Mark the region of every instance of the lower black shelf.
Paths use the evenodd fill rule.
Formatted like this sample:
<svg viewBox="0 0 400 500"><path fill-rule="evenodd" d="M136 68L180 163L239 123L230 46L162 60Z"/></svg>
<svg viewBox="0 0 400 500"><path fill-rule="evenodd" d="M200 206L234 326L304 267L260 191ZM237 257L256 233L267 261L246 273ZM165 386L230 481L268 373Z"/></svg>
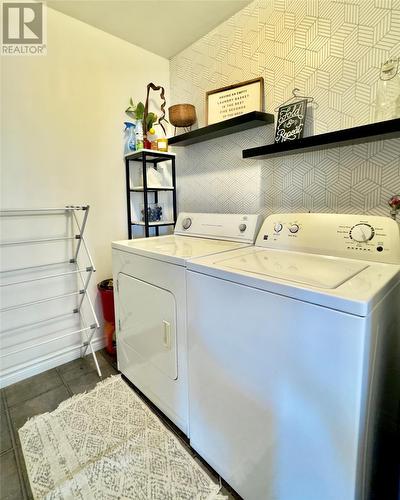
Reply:
<svg viewBox="0 0 400 500"><path fill-rule="evenodd" d="M175 222L171 221L160 221L158 222L150 222L148 225L148 227L153 227L168 226L175 225ZM135 222L131 222L131 225L142 226L146 226L145 222L139 221Z"/></svg>

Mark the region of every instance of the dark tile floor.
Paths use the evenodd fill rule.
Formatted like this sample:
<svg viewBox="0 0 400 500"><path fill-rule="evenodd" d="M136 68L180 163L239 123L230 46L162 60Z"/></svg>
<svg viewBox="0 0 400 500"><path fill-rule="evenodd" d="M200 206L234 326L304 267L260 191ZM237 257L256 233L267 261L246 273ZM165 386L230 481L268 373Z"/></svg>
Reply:
<svg viewBox="0 0 400 500"><path fill-rule="evenodd" d="M0 393L0 482L0 500L20 500L33 498L30 488L18 435L18 430L32 416L46 412L51 412L63 401L73 395L82 392L91 390L99 381L92 355L82 359L78 359L2 389ZM210 476L217 480L217 475L196 453L189 445L186 437L148 401L146 401L180 439L182 443L203 467ZM98 351L98 360L104 378L117 373L117 367L114 359L104 351ZM223 492L229 499L240 498L234 493L224 487Z"/></svg>
<svg viewBox="0 0 400 500"><path fill-rule="evenodd" d="M91 390L98 383L99 379L92 356L90 355L83 359L78 359L7 387L1 391L0 422L1 427L0 468L0 500L16 500L33 498L30 488L18 435L18 430L32 416L46 412L51 412L64 400L77 393ZM104 378L117 373L115 361L102 351L98 354L98 359Z"/></svg>

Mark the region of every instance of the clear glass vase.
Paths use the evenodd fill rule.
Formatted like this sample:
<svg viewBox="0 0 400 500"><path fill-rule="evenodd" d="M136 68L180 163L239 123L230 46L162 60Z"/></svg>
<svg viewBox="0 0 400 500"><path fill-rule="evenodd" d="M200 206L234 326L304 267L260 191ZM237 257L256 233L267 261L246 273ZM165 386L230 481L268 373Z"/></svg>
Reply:
<svg viewBox="0 0 400 500"><path fill-rule="evenodd" d="M395 59L390 59L382 64L377 90L375 110L375 121L379 122L380 121L388 120L400 117L400 86L399 63L399 58Z"/></svg>

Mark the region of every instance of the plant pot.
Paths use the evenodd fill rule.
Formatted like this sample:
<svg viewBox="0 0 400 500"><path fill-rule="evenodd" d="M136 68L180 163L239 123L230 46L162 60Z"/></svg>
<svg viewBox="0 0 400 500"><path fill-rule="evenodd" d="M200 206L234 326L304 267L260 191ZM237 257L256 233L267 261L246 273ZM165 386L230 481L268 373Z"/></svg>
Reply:
<svg viewBox="0 0 400 500"><path fill-rule="evenodd" d="M176 127L189 127L193 125L196 121L196 110L194 105L190 104L177 104L169 107L169 120L172 125Z"/></svg>

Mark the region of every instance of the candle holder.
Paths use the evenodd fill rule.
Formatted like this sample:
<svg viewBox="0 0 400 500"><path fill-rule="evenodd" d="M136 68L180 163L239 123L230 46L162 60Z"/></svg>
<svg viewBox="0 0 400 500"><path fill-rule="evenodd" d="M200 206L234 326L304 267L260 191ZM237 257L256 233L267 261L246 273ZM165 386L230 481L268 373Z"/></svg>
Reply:
<svg viewBox="0 0 400 500"><path fill-rule="evenodd" d="M397 195L393 195L389 200L388 203L391 208L390 212L390 216L395 220L397 219L397 214L400 209L400 194L395 194Z"/></svg>

